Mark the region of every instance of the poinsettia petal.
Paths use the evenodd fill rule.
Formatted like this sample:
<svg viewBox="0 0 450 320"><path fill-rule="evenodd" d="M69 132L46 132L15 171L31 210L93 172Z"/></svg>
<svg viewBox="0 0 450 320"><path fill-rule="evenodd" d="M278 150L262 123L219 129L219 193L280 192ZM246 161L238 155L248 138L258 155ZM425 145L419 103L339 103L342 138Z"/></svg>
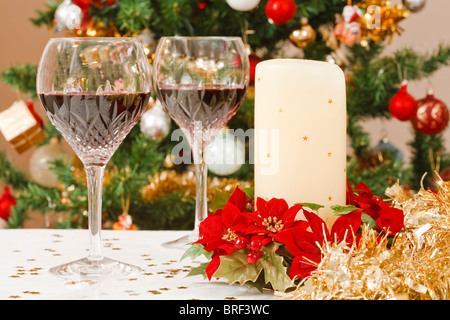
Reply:
<svg viewBox="0 0 450 320"><path fill-rule="evenodd" d="M278 234L274 235L275 240L285 245L292 255L295 256L299 255L302 252L295 240L294 234L294 230L292 229L286 229L276 233Z"/></svg>
<svg viewBox="0 0 450 320"><path fill-rule="evenodd" d="M278 219L282 219L283 215L289 208L287 202L283 199L272 198L267 204L268 210L269 208L268 216L265 217L277 217Z"/></svg>
<svg viewBox="0 0 450 320"><path fill-rule="evenodd" d="M403 211L397 208L391 207L380 211L379 217L376 221L377 225L381 228L383 232L390 235L394 235L404 229L404 215Z"/></svg>
<svg viewBox="0 0 450 320"><path fill-rule="evenodd" d="M300 205L295 205L289 208L283 215L282 220L285 228L288 227L292 226L294 222L298 212L302 209L303 206L299 204Z"/></svg>
<svg viewBox="0 0 450 320"><path fill-rule="evenodd" d="M372 197L373 195L369 187L362 182L359 182L355 189L357 193L363 192L366 193Z"/></svg>
<svg viewBox="0 0 450 320"><path fill-rule="evenodd" d="M354 233L356 233L359 228L361 224L361 220L362 210L354 210L353 212L340 216L334 223L331 231L332 237L331 241L337 241L337 243L345 240L352 239Z"/></svg>
<svg viewBox="0 0 450 320"><path fill-rule="evenodd" d="M217 257L213 257L205 269L205 271L207 275L209 280L211 280L212 277L217 270L220 264L220 256L215 256Z"/></svg>
<svg viewBox="0 0 450 320"><path fill-rule="evenodd" d="M200 224L199 229L199 233L201 238L212 236L212 237L217 238L219 234L221 238L224 230L224 226L222 222L222 218L221 216L217 216L213 215L215 216L209 216Z"/></svg>
<svg viewBox="0 0 450 320"><path fill-rule="evenodd" d="M237 186L235 190L231 195L228 201L228 202L232 203L241 211L246 211L247 201L247 197L245 192L244 192Z"/></svg>
<svg viewBox="0 0 450 320"><path fill-rule="evenodd" d="M353 188L352 188L350 183L347 178L347 189L346 200L347 205L353 204L354 198L354 193Z"/></svg>
<svg viewBox="0 0 450 320"><path fill-rule="evenodd" d="M306 219L310 222L310 226L313 233L317 235L321 242L319 243L323 244L324 241L328 241L330 237L328 229L325 222L316 214L312 212L305 210L304 209L303 213Z"/></svg>
<svg viewBox="0 0 450 320"><path fill-rule="evenodd" d="M231 227L237 223L241 217L241 212L237 206L230 202L228 202L225 206L222 212L222 218L223 224L227 227Z"/></svg>
<svg viewBox="0 0 450 320"><path fill-rule="evenodd" d="M303 279L311 275L311 273L317 269L317 265L321 262L321 254L312 254L304 253L299 256L295 257L291 265L291 268L289 272L289 277L292 279L299 278Z"/></svg>
<svg viewBox="0 0 450 320"><path fill-rule="evenodd" d="M258 197L256 201L256 206L257 212L260 212L264 214L264 216L268 216L266 215L265 215L267 211L267 201L266 201L262 198Z"/></svg>
<svg viewBox="0 0 450 320"><path fill-rule="evenodd" d="M247 229L245 231L246 234L257 234L262 233L267 234L268 232L265 227L264 227L257 225L249 225Z"/></svg>

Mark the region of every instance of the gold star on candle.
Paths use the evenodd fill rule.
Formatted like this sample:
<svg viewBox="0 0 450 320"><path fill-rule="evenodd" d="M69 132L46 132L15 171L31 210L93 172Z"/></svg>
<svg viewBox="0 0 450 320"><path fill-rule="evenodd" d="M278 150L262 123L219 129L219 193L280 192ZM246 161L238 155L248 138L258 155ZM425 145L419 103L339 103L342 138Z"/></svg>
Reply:
<svg viewBox="0 0 450 320"><path fill-rule="evenodd" d="M333 102L332 98L331 100L330 98L328 101L329 104L332 104Z"/></svg>
<svg viewBox="0 0 450 320"><path fill-rule="evenodd" d="M304 136L303 139L303 141L308 141L308 136Z"/></svg>
<svg viewBox="0 0 450 320"><path fill-rule="evenodd" d="M332 156L332 152L328 152L328 157L331 157Z"/></svg>

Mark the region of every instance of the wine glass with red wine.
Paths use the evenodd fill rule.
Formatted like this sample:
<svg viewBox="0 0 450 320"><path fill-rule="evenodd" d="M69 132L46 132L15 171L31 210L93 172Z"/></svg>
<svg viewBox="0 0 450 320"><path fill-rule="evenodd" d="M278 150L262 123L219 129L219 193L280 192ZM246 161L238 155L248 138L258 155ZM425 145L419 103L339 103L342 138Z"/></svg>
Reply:
<svg viewBox="0 0 450 320"><path fill-rule="evenodd" d="M46 45L39 65L37 77L37 93L42 106L49 119L73 149L84 165L87 177L90 250L87 257L49 269L54 274L66 277L99 278L110 276L117 278L135 275L142 271L139 267L107 258L102 255L101 233L102 201L102 189L105 166L123 140L140 118L147 106L151 91L151 68L142 46L136 38L52 38Z"/></svg>
<svg viewBox="0 0 450 320"><path fill-rule="evenodd" d="M190 145L196 173L196 203L194 231L188 236L166 243L165 246L179 247L197 240L199 224L205 219L208 213L207 204L207 158L210 144L217 134L236 113L244 99L249 80L249 64L248 55L240 37L162 37L158 43L153 64L153 70L154 84L158 98L164 109L181 129Z"/></svg>

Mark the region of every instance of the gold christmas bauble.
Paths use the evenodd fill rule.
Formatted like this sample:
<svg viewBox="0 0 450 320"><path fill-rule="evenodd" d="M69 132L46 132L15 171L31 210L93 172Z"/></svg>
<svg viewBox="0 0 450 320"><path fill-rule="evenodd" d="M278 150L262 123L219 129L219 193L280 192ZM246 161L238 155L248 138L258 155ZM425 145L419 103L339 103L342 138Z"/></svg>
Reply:
<svg viewBox="0 0 450 320"><path fill-rule="evenodd" d="M301 21L302 26L300 29L296 30L293 31L290 36L290 40L293 44L302 49L305 49L309 47L315 41L316 37L316 33L314 29L308 24L308 20L304 18Z"/></svg>

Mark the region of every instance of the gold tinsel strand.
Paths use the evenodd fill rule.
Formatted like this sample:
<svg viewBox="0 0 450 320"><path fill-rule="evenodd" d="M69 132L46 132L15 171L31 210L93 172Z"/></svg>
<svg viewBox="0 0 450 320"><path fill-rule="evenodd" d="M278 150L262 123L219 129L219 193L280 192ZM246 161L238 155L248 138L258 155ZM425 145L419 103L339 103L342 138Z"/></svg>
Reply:
<svg viewBox="0 0 450 320"><path fill-rule="evenodd" d="M278 295L285 299L314 300L377 300L384 299L437 300L448 300L450 296L450 225L450 182L445 182L438 176L437 183L439 188L437 192L428 191L422 188L417 194L410 196L402 189L398 183L386 190L386 194L392 199L393 205L403 210L405 215L405 224L407 231L399 235L391 245L385 239L379 240L375 230L363 228L361 240L358 246L348 247L345 243L333 244L328 243L322 248L322 259L315 272L309 277L303 280L293 292Z"/></svg>
<svg viewBox="0 0 450 320"><path fill-rule="evenodd" d="M196 182L195 173L191 171L188 171L181 174L173 170L164 170L152 176L149 176L149 184L142 188L142 197L145 202L153 202L170 194L178 191L183 197L183 199L195 198L196 194ZM213 178L208 178L207 185L207 192L208 202L212 202L214 198L216 191L223 192L232 192L238 185L241 189L250 187L252 186L250 182L245 182L234 179L220 178L215 177Z"/></svg>

